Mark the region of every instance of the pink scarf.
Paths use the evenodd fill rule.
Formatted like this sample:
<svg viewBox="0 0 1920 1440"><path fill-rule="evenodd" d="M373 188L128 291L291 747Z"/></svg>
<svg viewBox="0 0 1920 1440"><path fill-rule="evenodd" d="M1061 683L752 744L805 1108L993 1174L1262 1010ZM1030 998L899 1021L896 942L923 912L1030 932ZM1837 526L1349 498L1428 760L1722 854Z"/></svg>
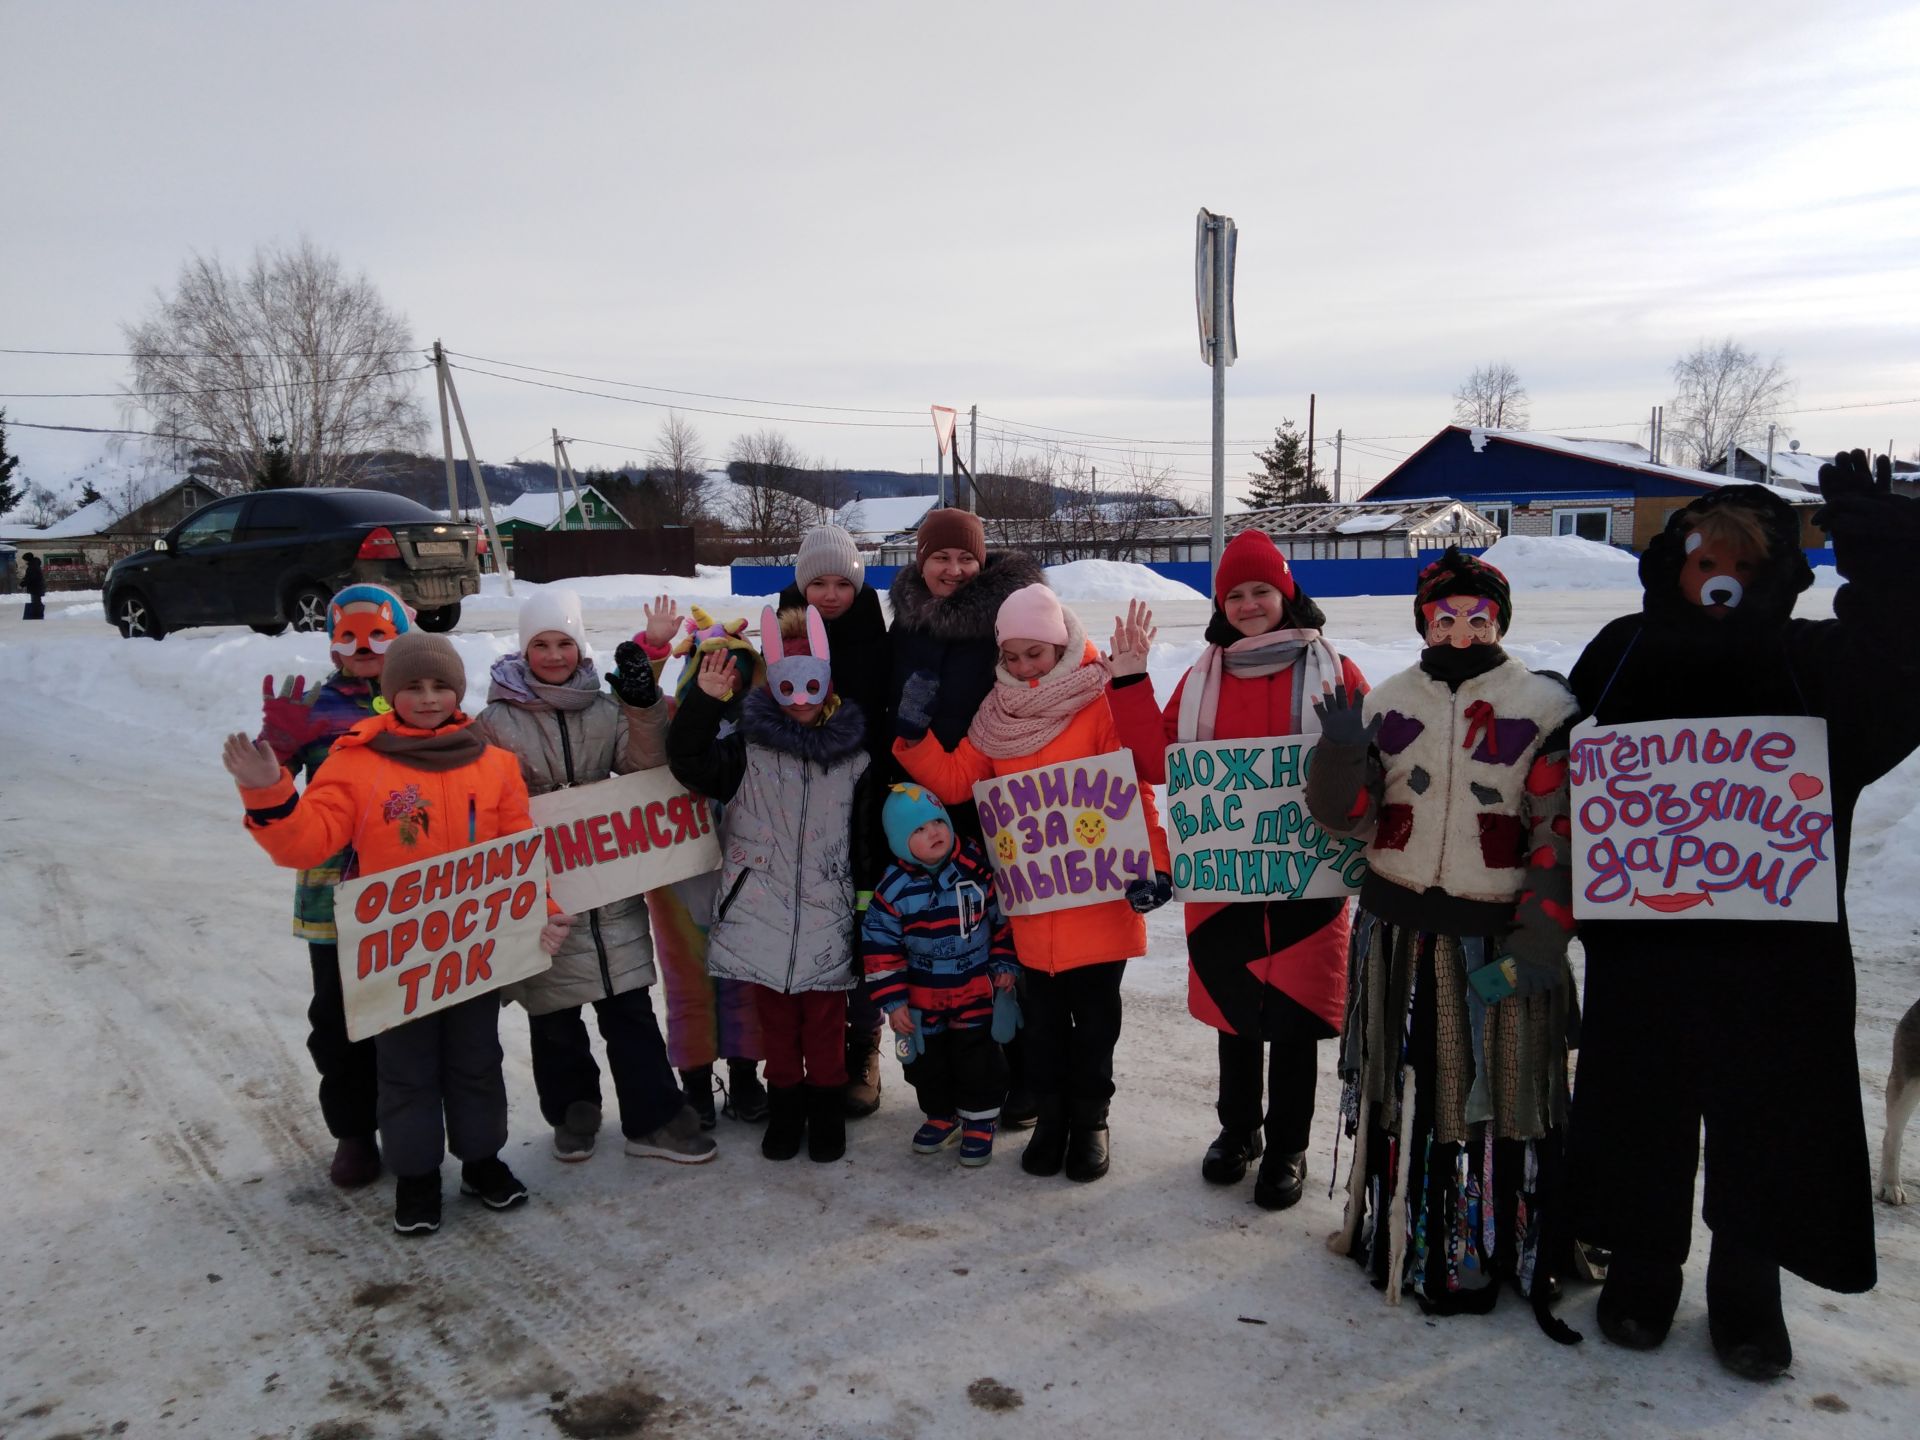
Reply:
<svg viewBox="0 0 1920 1440"><path fill-rule="evenodd" d="M1064 611L1068 629L1066 653L1054 669L1034 682L1018 680L1002 666L996 666L996 683L976 713L967 736L976 749L991 759L1002 760L1031 756L1058 737L1077 714L1103 695L1111 673L1107 663L1089 649L1083 625L1071 609Z"/></svg>
<svg viewBox="0 0 1920 1440"><path fill-rule="evenodd" d="M1318 629L1280 629L1255 637L1244 638L1227 647L1208 645L1190 670L1182 695L1176 737L1182 742L1215 740L1218 709L1223 678L1228 675L1244 679L1265 678L1300 664L1304 667L1293 686L1292 734L1318 734L1319 724L1309 702L1323 693L1323 686L1341 684L1343 672L1339 657Z"/></svg>

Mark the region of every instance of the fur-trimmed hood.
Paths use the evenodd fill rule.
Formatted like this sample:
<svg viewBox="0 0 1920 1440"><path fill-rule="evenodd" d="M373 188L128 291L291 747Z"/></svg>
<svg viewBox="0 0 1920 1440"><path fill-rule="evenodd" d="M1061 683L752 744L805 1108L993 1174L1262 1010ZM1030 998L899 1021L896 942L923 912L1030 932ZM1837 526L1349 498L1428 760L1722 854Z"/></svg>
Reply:
<svg viewBox="0 0 1920 1440"><path fill-rule="evenodd" d="M1732 506L1753 511L1767 539L1768 552L1760 573L1748 587L1740 607L1714 624L1780 624L1790 617L1797 596L1813 584L1813 574L1800 543L1800 525L1794 507L1762 485L1746 484L1721 487L1671 514L1661 534L1653 538L1640 558L1639 573L1645 594L1642 607L1647 615L1665 620L1709 619L1698 607L1687 604L1680 592L1679 578L1685 559L1682 535L1685 518Z"/></svg>
<svg viewBox="0 0 1920 1440"><path fill-rule="evenodd" d="M1044 572L1037 560L1023 552L1002 552L990 554L978 575L949 597L935 597L927 587L917 562L900 568L890 589L894 627L926 632L942 641L993 639L995 618L1002 603L1014 592L1031 584L1046 584Z"/></svg>
<svg viewBox="0 0 1920 1440"><path fill-rule="evenodd" d="M746 696L738 725L748 744L760 745L787 753L825 768L862 749L865 742L865 719L859 704L844 699L821 724L803 724L795 720L766 689L756 688Z"/></svg>

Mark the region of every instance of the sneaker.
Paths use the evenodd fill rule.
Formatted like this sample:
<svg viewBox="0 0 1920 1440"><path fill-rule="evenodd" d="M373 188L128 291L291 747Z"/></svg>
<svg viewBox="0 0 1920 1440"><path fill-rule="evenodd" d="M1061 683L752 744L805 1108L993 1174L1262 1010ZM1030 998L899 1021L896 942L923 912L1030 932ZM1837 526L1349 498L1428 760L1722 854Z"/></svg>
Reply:
<svg viewBox="0 0 1920 1440"><path fill-rule="evenodd" d="M961 1140L960 1118L956 1115L948 1117L929 1117L916 1131L911 1141L913 1152L920 1154L934 1154Z"/></svg>
<svg viewBox="0 0 1920 1440"><path fill-rule="evenodd" d="M503 1210L528 1200L528 1190L513 1174L509 1167L497 1157L462 1164L461 1194L479 1199L492 1210Z"/></svg>
<svg viewBox="0 0 1920 1440"><path fill-rule="evenodd" d="M767 1119L769 1111L767 1092L760 1080L752 1060L728 1060L728 1081L725 1087L726 1095L722 1109L727 1117L743 1123L759 1123Z"/></svg>
<svg viewBox="0 0 1920 1440"><path fill-rule="evenodd" d="M967 1167L984 1166L991 1161L993 1144L998 1118L997 1112L989 1114L962 1115L959 1163Z"/></svg>
<svg viewBox="0 0 1920 1440"><path fill-rule="evenodd" d="M374 1135L342 1137L338 1142L330 1165L329 1176L332 1184L343 1189L357 1188L369 1184L378 1179L382 1171L381 1158Z"/></svg>
<svg viewBox="0 0 1920 1440"><path fill-rule="evenodd" d="M579 1101L569 1104L563 1124L554 1128L553 1152L560 1161L572 1163L584 1161L593 1155L602 1121L602 1113L600 1107L590 1102Z"/></svg>
<svg viewBox="0 0 1920 1440"><path fill-rule="evenodd" d="M714 1099L715 1078L711 1066L701 1066L679 1072L686 1104L692 1107L698 1117L701 1129L711 1131L718 1125Z"/></svg>
<svg viewBox="0 0 1920 1440"><path fill-rule="evenodd" d="M422 1175L397 1177L393 1225L396 1232L403 1235L428 1234L436 1232L440 1228L442 1209L440 1173L436 1170Z"/></svg>
<svg viewBox="0 0 1920 1440"><path fill-rule="evenodd" d="M624 1148L627 1155L639 1158L655 1158L681 1164L699 1164L713 1160L717 1153L717 1142L704 1132L699 1117L691 1106L684 1105L665 1124L646 1134L626 1139Z"/></svg>

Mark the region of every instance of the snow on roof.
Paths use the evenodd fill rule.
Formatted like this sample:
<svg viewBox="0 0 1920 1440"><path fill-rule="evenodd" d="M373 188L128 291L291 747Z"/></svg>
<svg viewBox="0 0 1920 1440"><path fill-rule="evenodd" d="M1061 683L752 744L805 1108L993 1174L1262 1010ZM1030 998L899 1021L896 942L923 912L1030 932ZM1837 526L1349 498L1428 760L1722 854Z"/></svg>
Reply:
<svg viewBox="0 0 1920 1440"><path fill-rule="evenodd" d="M1490 440L1570 455L1582 459L1609 464L1709 490L1732 484L1754 483L1689 468L1653 463L1641 447L1626 442L1555 436L1540 432L1490 429L1478 427L1448 427L1466 431L1475 454L1481 453ZM1790 503L1807 503L1808 495L1793 483L1766 487Z"/></svg>
<svg viewBox="0 0 1920 1440"><path fill-rule="evenodd" d="M842 506L834 515L834 522L858 537L876 540L917 528L924 516L939 503L937 495L915 495L856 499Z"/></svg>
<svg viewBox="0 0 1920 1440"><path fill-rule="evenodd" d="M1335 533L1352 535L1377 532L1390 529L1402 522L1406 518L1403 512L1390 510L1376 513L1357 514L1341 520L1332 527Z"/></svg>
<svg viewBox="0 0 1920 1440"><path fill-rule="evenodd" d="M119 516L118 506L111 500L104 497L80 508L63 519L55 522L37 534L49 539L85 537L100 534L110 529Z"/></svg>

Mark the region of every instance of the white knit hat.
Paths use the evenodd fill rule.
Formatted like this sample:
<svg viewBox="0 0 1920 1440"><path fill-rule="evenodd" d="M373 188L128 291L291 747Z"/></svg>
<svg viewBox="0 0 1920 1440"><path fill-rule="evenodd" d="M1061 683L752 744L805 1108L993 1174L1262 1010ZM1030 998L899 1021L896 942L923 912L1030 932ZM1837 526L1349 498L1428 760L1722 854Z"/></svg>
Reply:
<svg viewBox="0 0 1920 1440"><path fill-rule="evenodd" d="M583 657L591 657L592 651L585 634L581 599L576 592L562 588L547 588L536 593L523 603L519 612L519 636L523 655L537 635L550 631L563 633L574 640Z"/></svg>
<svg viewBox="0 0 1920 1440"><path fill-rule="evenodd" d="M795 566L795 586L803 591L812 580L824 575L840 575L849 580L857 590L864 584L865 565L850 533L837 525L823 525L808 532L799 548Z"/></svg>

